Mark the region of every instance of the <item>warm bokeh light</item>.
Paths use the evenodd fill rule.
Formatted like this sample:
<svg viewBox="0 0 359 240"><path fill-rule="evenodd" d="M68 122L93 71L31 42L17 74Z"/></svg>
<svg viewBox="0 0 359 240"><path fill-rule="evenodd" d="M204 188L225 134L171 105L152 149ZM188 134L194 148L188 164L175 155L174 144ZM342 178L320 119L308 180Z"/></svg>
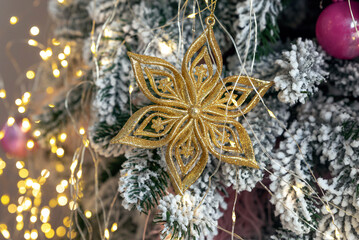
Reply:
<svg viewBox="0 0 359 240"><path fill-rule="evenodd" d="M7 121L7 125L10 127L14 125L15 122L15 118L13 117L9 117Z"/></svg>
<svg viewBox="0 0 359 240"><path fill-rule="evenodd" d="M37 41L33 39L29 39L28 42L29 45L32 46L38 46L38 42Z"/></svg>
<svg viewBox="0 0 359 240"><path fill-rule="evenodd" d="M10 201L10 197L9 196L5 194L6 195L2 195L1 199L1 203L4 205L8 205Z"/></svg>
<svg viewBox="0 0 359 240"><path fill-rule="evenodd" d="M118 227L117 223L113 223L112 227L111 228L111 232L115 232L118 228Z"/></svg>
<svg viewBox="0 0 359 240"><path fill-rule="evenodd" d="M88 210L86 210L85 213L86 218L91 218L92 216L92 212Z"/></svg>
<svg viewBox="0 0 359 240"><path fill-rule="evenodd" d="M35 77L35 72L31 70L30 70L26 72L26 77L29 79L34 79Z"/></svg>
<svg viewBox="0 0 359 240"><path fill-rule="evenodd" d="M62 67L66 68L68 65L68 61L66 60L62 60L61 63Z"/></svg>
<svg viewBox="0 0 359 240"><path fill-rule="evenodd" d="M57 156L61 158L62 157L63 157L65 152L63 148L57 148L56 153Z"/></svg>
<svg viewBox="0 0 359 240"><path fill-rule="evenodd" d="M60 70L58 69L54 69L53 71L53 75L56 79L57 78L60 76Z"/></svg>
<svg viewBox="0 0 359 240"><path fill-rule="evenodd" d="M31 125L30 122L28 118L24 118L22 121L22 123L21 128L23 132L27 132L31 129Z"/></svg>
<svg viewBox="0 0 359 240"><path fill-rule="evenodd" d="M4 99L5 97L6 99L6 90L4 89L0 89L0 98Z"/></svg>
<svg viewBox="0 0 359 240"><path fill-rule="evenodd" d="M85 134L85 130L82 126L79 130L79 132L82 136L83 135Z"/></svg>
<svg viewBox="0 0 359 240"><path fill-rule="evenodd" d="M18 21L18 17L14 16L12 16L12 18L11 16L9 21L11 25L15 25Z"/></svg>
<svg viewBox="0 0 359 240"><path fill-rule="evenodd" d="M64 49L64 54L68 56L69 54L70 56L71 51L71 47L68 45L66 45Z"/></svg>
<svg viewBox="0 0 359 240"><path fill-rule="evenodd" d="M27 148L29 149L33 149L35 144L34 145L34 141L32 140L28 140L27 143Z"/></svg>
<svg viewBox="0 0 359 240"><path fill-rule="evenodd" d="M19 106L21 107L18 107L18 112L20 113L24 113L26 110L27 109L23 106Z"/></svg>
<svg viewBox="0 0 359 240"><path fill-rule="evenodd" d="M30 31L29 31L32 36L36 36L40 33L40 29L36 26L34 26L30 28Z"/></svg>

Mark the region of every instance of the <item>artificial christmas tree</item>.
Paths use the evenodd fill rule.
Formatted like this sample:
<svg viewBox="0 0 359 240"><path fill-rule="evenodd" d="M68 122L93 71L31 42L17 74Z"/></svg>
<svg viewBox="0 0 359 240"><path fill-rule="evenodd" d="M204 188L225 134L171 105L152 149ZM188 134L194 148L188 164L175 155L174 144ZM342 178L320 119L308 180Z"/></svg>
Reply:
<svg viewBox="0 0 359 240"><path fill-rule="evenodd" d="M53 54L43 58L36 75L38 83L28 108L33 122L33 132L41 147L36 151L56 173L57 205L70 207L65 226L68 237L79 239L353 239L359 238L359 206L358 185L359 142L358 65L357 59L339 60L328 55L315 40L315 25L323 3L325 8L331 1L229 0L156 0L49 0L49 14L56 20L54 34L45 49L51 47ZM49 239L52 228L42 227L42 234ZM352 1L352 7L359 6Z"/></svg>

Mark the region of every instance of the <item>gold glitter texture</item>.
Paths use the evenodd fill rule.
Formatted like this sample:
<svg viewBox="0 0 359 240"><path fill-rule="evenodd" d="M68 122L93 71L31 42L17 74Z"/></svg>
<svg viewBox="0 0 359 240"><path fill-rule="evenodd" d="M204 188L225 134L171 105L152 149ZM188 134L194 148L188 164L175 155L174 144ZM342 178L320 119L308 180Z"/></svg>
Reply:
<svg viewBox="0 0 359 240"><path fill-rule="evenodd" d="M246 131L240 123L234 119L250 111L271 86L273 83L243 76L231 76L221 80L220 77L223 65L221 53L213 32L214 18L209 16L206 20L207 28L190 46L183 59L181 72L168 62L159 58L141 55L129 52L129 54L138 86L145 96L155 104L141 109L132 115L118 134L111 142L143 148L157 148L167 145L166 156L166 161L172 184L177 194L183 194L201 175L207 163L209 152L222 161L232 164L258 168L255 158L251 141ZM254 92L254 86L258 93L250 95Z"/></svg>

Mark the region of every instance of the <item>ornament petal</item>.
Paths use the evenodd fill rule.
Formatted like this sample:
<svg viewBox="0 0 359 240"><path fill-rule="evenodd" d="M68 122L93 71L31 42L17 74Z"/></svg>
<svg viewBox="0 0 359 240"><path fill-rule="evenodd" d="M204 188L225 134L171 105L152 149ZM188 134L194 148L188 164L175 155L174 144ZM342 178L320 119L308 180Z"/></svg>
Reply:
<svg viewBox="0 0 359 240"><path fill-rule="evenodd" d="M207 163L208 159L208 151L206 147L205 142L201 134L197 120L190 119L181 130L168 145L166 153L166 160L170 177L174 188L177 194L183 194L199 177L203 171ZM193 148L190 157L186 157L185 154L188 153L188 146Z"/></svg>
<svg viewBox="0 0 359 240"><path fill-rule="evenodd" d="M218 44L215 38L212 26L215 22L206 25L208 25L204 32L191 44L184 57L182 64L182 76L184 77L192 104L200 104L205 97L213 90L217 83L222 72L223 64L222 55ZM191 59L195 57L193 61Z"/></svg>
<svg viewBox="0 0 359 240"><path fill-rule="evenodd" d="M112 144L117 143L143 148L158 148L168 143L179 130L181 126L186 119L186 111L180 110L175 108L162 106L148 106L139 110L132 115L117 135L111 141Z"/></svg>
<svg viewBox="0 0 359 240"><path fill-rule="evenodd" d="M188 106L185 100L185 90L184 81L181 75L173 65L162 59L154 57L136 54L131 52L127 52L132 64L135 77L138 85L143 94L150 100L155 103L161 105L182 108L187 108Z"/></svg>
<svg viewBox="0 0 359 240"><path fill-rule="evenodd" d="M223 78L223 82L219 82L216 87L213 91L213 94L209 95L203 102L204 112L212 115L221 116L226 116L230 118L235 118L241 116L245 114L255 107L256 105L268 90L273 84L273 82L264 81L244 76L231 76L224 79ZM246 102L248 102L243 108L242 105ZM252 95L252 98L249 102L248 100ZM257 91L256 93L255 88Z"/></svg>
<svg viewBox="0 0 359 240"><path fill-rule="evenodd" d="M256 161L251 141L244 127L238 122L232 119L225 119L224 117L220 117L204 115L201 124L204 133L207 146L209 151L220 160L231 164L250 167L254 168L258 168L258 165Z"/></svg>

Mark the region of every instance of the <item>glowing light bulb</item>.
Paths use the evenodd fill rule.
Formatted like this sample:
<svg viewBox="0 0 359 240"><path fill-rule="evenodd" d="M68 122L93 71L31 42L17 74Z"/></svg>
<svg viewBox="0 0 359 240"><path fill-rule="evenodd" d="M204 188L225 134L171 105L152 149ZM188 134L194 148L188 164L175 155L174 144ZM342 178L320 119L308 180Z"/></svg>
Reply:
<svg viewBox="0 0 359 240"><path fill-rule="evenodd" d="M33 39L29 39L28 42L29 45L32 46L38 46L38 42L37 41Z"/></svg>
<svg viewBox="0 0 359 240"><path fill-rule="evenodd" d="M66 231L65 227L61 226L56 229L56 235L59 237L63 237L66 233Z"/></svg>
<svg viewBox="0 0 359 240"><path fill-rule="evenodd" d="M36 78L35 77L35 72L31 70L30 70L26 72L26 77L31 80L32 79Z"/></svg>
<svg viewBox="0 0 359 240"><path fill-rule="evenodd" d="M41 231L45 233L46 233L50 232L51 228L51 225L49 223L45 223L41 225Z"/></svg>
<svg viewBox="0 0 359 240"><path fill-rule="evenodd" d="M23 229L24 225L24 223L22 222L20 222L16 224L16 228L19 232L20 231Z"/></svg>
<svg viewBox="0 0 359 240"><path fill-rule="evenodd" d="M56 138L55 137L51 137L49 141L50 145L54 145L56 142Z"/></svg>
<svg viewBox="0 0 359 240"><path fill-rule="evenodd" d="M23 220L23 215L21 214L19 215L17 215L16 220L18 222L22 222Z"/></svg>
<svg viewBox="0 0 359 240"><path fill-rule="evenodd" d="M104 237L107 239L111 238L110 237L110 234L108 229L105 229L104 233Z"/></svg>
<svg viewBox="0 0 359 240"><path fill-rule="evenodd" d="M19 172L19 176L22 178L27 178L29 174L28 170L23 168L24 169L20 169Z"/></svg>
<svg viewBox="0 0 359 240"><path fill-rule="evenodd" d="M16 164L15 163L17 169L22 169L25 165L23 161L17 161Z"/></svg>
<svg viewBox="0 0 359 240"><path fill-rule="evenodd" d="M62 67L66 68L68 65L68 61L66 60L62 60L61 63Z"/></svg>
<svg viewBox="0 0 359 240"><path fill-rule="evenodd" d="M40 29L36 26L34 26L30 28L30 33L32 36L36 36L40 33Z"/></svg>
<svg viewBox="0 0 359 240"><path fill-rule="evenodd" d="M0 98L4 99L5 97L6 99L6 90L4 89L0 89Z"/></svg>
<svg viewBox="0 0 359 240"><path fill-rule="evenodd" d="M18 112L20 113L24 113L26 110L27 109L23 106L19 106L21 107L18 107Z"/></svg>
<svg viewBox="0 0 359 240"><path fill-rule="evenodd" d="M9 239L10 238L10 234L8 230L6 229L2 229L1 232L3 236L5 239Z"/></svg>
<svg viewBox="0 0 359 240"><path fill-rule="evenodd" d="M64 53L60 53L59 55L58 53L58 59L60 60L64 60L66 57Z"/></svg>
<svg viewBox="0 0 359 240"><path fill-rule="evenodd" d="M41 50L39 53L40 56L45 62L48 58L47 54L45 50Z"/></svg>
<svg viewBox="0 0 359 240"><path fill-rule="evenodd" d="M85 130L82 126L79 130L79 132L82 136L83 135L85 134Z"/></svg>
<svg viewBox="0 0 359 240"><path fill-rule="evenodd" d="M1 203L4 205L8 205L10 201L10 197L7 195L3 195L1 198Z"/></svg>
<svg viewBox="0 0 359 240"><path fill-rule="evenodd" d="M134 89L132 85L130 85L129 88L129 93L131 94L132 93Z"/></svg>
<svg viewBox="0 0 359 240"><path fill-rule="evenodd" d="M15 100L15 104L18 106L22 104L22 100L18 98L18 99Z"/></svg>
<svg viewBox="0 0 359 240"><path fill-rule="evenodd" d="M31 93L29 92L25 92L23 96L25 97L23 98L30 98L31 97Z"/></svg>
<svg viewBox="0 0 359 240"><path fill-rule="evenodd" d="M51 48L47 48L46 50L46 54L48 58L52 56L53 53Z"/></svg>
<svg viewBox="0 0 359 240"><path fill-rule="evenodd" d="M50 209L48 207L44 207L41 211L41 215L44 216L49 216L50 214Z"/></svg>
<svg viewBox="0 0 359 240"><path fill-rule="evenodd" d="M77 204L75 201L70 201L69 204L69 209L73 211L76 210L78 205Z"/></svg>
<svg viewBox="0 0 359 240"><path fill-rule="evenodd" d="M92 53L95 54L96 52L96 46L94 42L92 42L91 47L92 48L90 48Z"/></svg>
<svg viewBox="0 0 359 240"><path fill-rule="evenodd" d="M64 156L64 149L62 148L58 148L56 151L56 155L61 158L62 157Z"/></svg>
<svg viewBox="0 0 359 240"><path fill-rule="evenodd" d="M32 187L33 183L33 180L30 178L26 180L26 186L28 187Z"/></svg>
<svg viewBox="0 0 359 240"><path fill-rule="evenodd" d="M171 54L172 53L175 46L174 45L171 41L168 42L162 41L158 43L159 48L161 53L163 56L167 56Z"/></svg>
<svg viewBox="0 0 359 240"><path fill-rule="evenodd" d="M85 214L86 218L91 218L92 214L91 211L87 210L86 209Z"/></svg>
<svg viewBox="0 0 359 240"><path fill-rule="evenodd" d="M27 143L27 148L31 150L32 149L34 148L34 144L35 145L33 140L28 140Z"/></svg>
<svg viewBox="0 0 359 240"><path fill-rule="evenodd" d="M196 15L196 13L193 13L187 16L187 17L191 19L194 19Z"/></svg>
<svg viewBox="0 0 359 240"><path fill-rule="evenodd" d="M104 30L104 37L109 38L111 38L113 34L111 33L113 33L110 29L106 28Z"/></svg>
<svg viewBox="0 0 359 240"><path fill-rule="evenodd" d="M33 229L31 232L30 237L31 235L31 239L37 239L38 237L38 233L36 229Z"/></svg>
<svg viewBox="0 0 359 240"><path fill-rule="evenodd" d="M11 25L15 25L18 21L18 18L16 16L12 16L12 18L11 16L9 21Z"/></svg>
<svg viewBox="0 0 359 240"><path fill-rule="evenodd" d="M58 69L54 69L53 72L54 77L57 78L60 76L60 70Z"/></svg>
<svg viewBox="0 0 359 240"><path fill-rule="evenodd" d="M45 178L48 178L50 175L50 171L46 169L43 169L41 172L41 176Z"/></svg>
<svg viewBox="0 0 359 240"><path fill-rule="evenodd" d="M34 223L37 221L37 217L35 216L31 216L30 219L31 222Z"/></svg>
<svg viewBox="0 0 359 240"><path fill-rule="evenodd" d="M62 133L58 136L60 137L58 137L61 142L65 142L67 138L67 134L66 133Z"/></svg>
<svg viewBox="0 0 359 240"><path fill-rule="evenodd" d="M68 45L66 45L64 49L64 54L68 56L69 54L70 56L71 51L71 47Z"/></svg>
<svg viewBox="0 0 359 240"><path fill-rule="evenodd" d="M60 184L56 186L56 191L59 193L63 193L65 190L64 186L63 186Z"/></svg>
<svg viewBox="0 0 359 240"><path fill-rule="evenodd" d="M78 162L78 161L76 158L72 163L70 167L71 173L75 173L74 172L77 166Z"/></svg>
<svg viewBox="0 0 359 240"><path fill-rule="evenodd" d="M30 237L30 232L27 230L26 232L25 230L24 237L26 240L30 239L31 235Z"/></svg>
<svg viewBox="0 0 359 240"><path fill-rule="evenodd" d="M35 190L40 190L41 189L41 185L39 183L35 182L32 184L32 188Z"/></svg>
<svg viewBox="0 0 359 240"><path fill-rule="evenodd" d="M59 46L60 44L60 40L59 42L56 38L52 38L52 44L55 46Z"/></svg>
<svg viewBox="0 0 359 240"><path fill-rule="evenodd" d="M52 229L50 229L50 231L45 233L46 238L50 239L54 237L55 233L56 232Z"/></svg>
<svg viewBox="0 0 359 240"><path fill-rule="evenodd" d="M77 177L79 180L82 176L82 170L79 170L77 173Z"/></svg>
<svg viewBox="0 0 359 240"><path fill-rule="evenodd" d="M10 213L15 213L17 209L17 208L15 204L10 204L8 207L9 214Z"/></svg>
<svg viewBox="0 0 359 240"><path fill-rule="evenodd" d="M67 197L63 195L63 196L58 197L58 199L57 200L59 205L61 206L65 206L66 205L68 201Z"/></svg>
<svg viewBox="0 0 359 240"><path fill-rule="evenodd" d="M234 211L232 213L232 221L233 223L236 222L236 215Z"/></svg>
<svg viewBox="0 0 359 240"><path fill-rule="evenodd" d="M9 117L7 121L7 125L10 127L14 125L15 121L15 120L13 117Z"/></svg>
<svg viewBox="0 0 359 240"><path fill-rule="evenodd" d="M27 132L31 129L31 125L29 119L25 118L22 120L22 124L21 128L23 132Z"/></svg>
<svg viewBox="0 0 359 240"><path fill-rule="evenodd" d="M269 114L272 118L277 119L273 112L272 111L268 109L269 110L267 110Z"/></svg>
<svg viewBox="0 0 359 240"><path fill-rule="evenodd" d="M111 228L111 232L115 232L118 228L118 227L117 223L113 223L112 227Z"/></svg>
<svg viewBox="0 0 359 240"><path fill-rule="evenodd" d="M78 70L76 73L77 78L78 77L81 77L83 73L82 70Z"/></svg>
<svg viewBox="0 0 359 240"><path fill-rule="evenodd" d="M68 181L66 180L62 180L60 183L62 186L66 188L68 185Z"/></svg>

